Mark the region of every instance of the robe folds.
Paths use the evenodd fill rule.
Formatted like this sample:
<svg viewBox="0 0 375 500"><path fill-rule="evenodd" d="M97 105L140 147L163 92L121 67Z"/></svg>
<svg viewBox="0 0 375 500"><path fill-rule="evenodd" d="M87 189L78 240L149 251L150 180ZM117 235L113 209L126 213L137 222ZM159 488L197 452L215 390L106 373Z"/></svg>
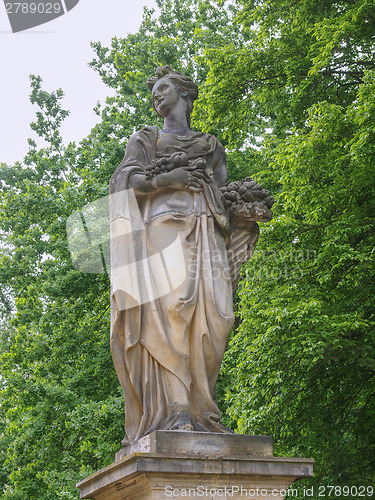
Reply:
<svg viewBox="0 0 375 500"><path fill-rule="evenodd" d="M130 443L157 429L173 429L183 416L196 431L229 432L220 422L220 414L216 401L215 387L228 336L233 323L232 286L228 262L227 247L230 229L220 190L215 179L215 169L225 164L225 153L220 143L211 135L197 132L190 136L162 135L156 127L146 127L132 136L127 145L124 158L112 177L110 184L110 215L112 228L111 251L111 350L115 368L124 392L125 402L125 430ZM131 175L143 173L152 160L169 156L176 152L185 152L190 160L204 157L207 163L206 170L212 181L203 183L201 191L168 187L145 193L128 194ZM133 229L122 237L118 228L126 227Z"/></svg>

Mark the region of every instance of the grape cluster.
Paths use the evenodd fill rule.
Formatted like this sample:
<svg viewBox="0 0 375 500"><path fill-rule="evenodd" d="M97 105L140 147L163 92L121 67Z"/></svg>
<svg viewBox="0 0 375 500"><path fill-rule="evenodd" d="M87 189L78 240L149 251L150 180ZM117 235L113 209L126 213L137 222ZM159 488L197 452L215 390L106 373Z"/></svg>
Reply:
<svg viewBox="0 0 375 500"><path fill-rule="evenodd" d="M221 188L222 193L231 211L239 214L243 214L248 216L257 218L262 216L269 217L271 208L274 202L268 191L264 189L248 176L242 181L234 181Z"/></svg>
<svg viewBox="0 0 375 500"><path fill-rule="evenodd" d="M173 157L164 157L152 160L152 162L146 168L146 176L150 181L156 176L161 173L166 173L177 167L176 166L172 158ZM186 164L187 166L188 160L186 154ZM181 163L181 158L179 158L180 161L177 160L177 163ZM183 157L182 160L185 160Z"/></svg>
<svg viewBox="0 0 375 500"><path fill-rule="evenodd" d="M188 156L183 152L177 152L168 157L163 157L159 159L152 160L151 164L146 167L146 176L150 181L156 176L161 173L165 173L170 171L176 168L185 167L189 167L189 170L202 169L203 171L206 167L206 160L203 158L198 158L192 161L188 159Z"/></svg>

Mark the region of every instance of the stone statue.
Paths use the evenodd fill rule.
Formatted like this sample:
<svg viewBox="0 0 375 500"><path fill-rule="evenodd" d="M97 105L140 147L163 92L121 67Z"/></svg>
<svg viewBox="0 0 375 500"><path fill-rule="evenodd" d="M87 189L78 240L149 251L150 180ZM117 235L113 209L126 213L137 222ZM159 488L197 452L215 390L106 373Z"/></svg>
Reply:
<svg viewBox="0 0 375 500"><path fill-rule="evenodd" d="M111 298L112 310L111 347L114 364L125 395L125 423L126 435L122 445L134 442L155 430L176 430L214 432L233 432L220 423L220 414L216 401L215 387L229 332L233 324L233 293L237 286L242 264L251 257L259 235L257 221L271 220L272 197L251 179L228 183L224 148L216 138L208 134L190 130L190 115L199 90L191 79L166 66L156 69L156 77L149 79L147 84L152 93L152 104L157 113L164 118L164 129L148 126L137 132L129 139L123 160L110 180L112 238L111 243L112 287ZM178 280L168 293L157 293L148 300L130 298L129 283L138 278L146 266L148 270L148 283L160 287L163 279L170 284L173 279ZM123 240L118 228L131 222L129 207L134 201L143 223ZM131 269L122 265L125 261L132 266L134 273L130 278L123 269ZM133 193L132 201L122 201L129 192ZM163 266L169 271L169 279L160 271ZM177 234L179 247L173 247L173 240ZM159 264L153 266L149 263L155 258ZM176 251L171 251L161 252L167 247Z"/></svg>

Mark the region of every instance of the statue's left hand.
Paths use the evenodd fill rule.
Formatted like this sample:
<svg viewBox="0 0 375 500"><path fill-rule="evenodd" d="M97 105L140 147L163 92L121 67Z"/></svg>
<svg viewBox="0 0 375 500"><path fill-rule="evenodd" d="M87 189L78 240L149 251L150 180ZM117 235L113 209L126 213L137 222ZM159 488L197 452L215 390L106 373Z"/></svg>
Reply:
<svg viewBox="0 0 375 500"><path fill-rule="evenodd" d="M179 189L187 188L192 190L199 191L202 187L202 182L201 177L194 172L190 172L187 167L179 167L181 168L176 168L166 173L162 173L156 176L156 178L152 181L156 183L156 188L170 187L181 188Z"/></svg>
<svg viewBox="0 0 375 500"><path fill-rule="evenodd" d="M187 171L191 173L191 174L195 179L208 183L212 182L212 178L206 170L202 170L195 168L197 167L193 165L191 166L184 167ZM202 186L202 182L200 183Z"/></svg>

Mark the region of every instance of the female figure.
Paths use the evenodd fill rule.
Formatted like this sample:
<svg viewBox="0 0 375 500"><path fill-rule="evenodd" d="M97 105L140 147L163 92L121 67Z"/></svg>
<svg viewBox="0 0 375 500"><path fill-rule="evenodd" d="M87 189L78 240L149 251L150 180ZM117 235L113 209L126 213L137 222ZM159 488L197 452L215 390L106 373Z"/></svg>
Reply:
<svg viewBox="0 0 375 500"><path fill-rule="evenodd" d="M157 77L148 80L154 108L164 119L164 128L148 127L135 133L129 140L123 160L110 181L110 193L117 198L112 207L112 219L128 217L121 213L121 192L133 190L144 225L132 239L133 249L120 243L121 239L113 239L111 243L112 268L116 268L116 261L121 259L122 253L130 251L144 264L169 244L161 235L174 233L178 235L182 250L180 255L166 257L165 265L176 270L180 264L186 266L186 277L178 287L154 300L134 302L127 306L120 306L121 287L115 275L112 281L112 318L111 347L114 364L125 395L125 425L127 437L130 443L155 430L191 430L215 432L231 432L219 422L220 413L216 403L215 387L228 336L233 323L232 285L228 263L227 246L230 230L225 203L219 188L228 182L224 149L214 136L190 130L190 114L198 94L198 88L191 79L173 71L168 66L157 69Z"/></svg>

